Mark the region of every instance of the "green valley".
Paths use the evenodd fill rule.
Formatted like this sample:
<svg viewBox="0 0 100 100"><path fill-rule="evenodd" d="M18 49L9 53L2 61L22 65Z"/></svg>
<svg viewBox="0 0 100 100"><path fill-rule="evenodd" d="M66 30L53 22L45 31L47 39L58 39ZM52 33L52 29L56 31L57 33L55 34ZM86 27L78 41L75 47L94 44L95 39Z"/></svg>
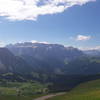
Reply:
<svg viewBox="0 0 100 100"><path fill-rule="evenodd" d="M38 82L8 82L2 81L4 82L0 82L0 100L19 100L17 99L22 100L31 100L38 97L42 96L46 94L46 88L47 90L46 85L41 84Z"/></svg>

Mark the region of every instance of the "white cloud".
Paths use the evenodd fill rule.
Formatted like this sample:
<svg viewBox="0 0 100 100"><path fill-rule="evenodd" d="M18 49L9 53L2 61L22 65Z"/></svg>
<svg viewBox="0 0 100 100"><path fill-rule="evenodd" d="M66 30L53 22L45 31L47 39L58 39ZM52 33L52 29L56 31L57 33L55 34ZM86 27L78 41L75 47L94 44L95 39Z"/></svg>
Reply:
<svg viewBox="0 0 100 100"><path fill-rule="evenodd" d="M100 46L97 46L92 49L96 50L100 50Z"/></svg>
<svg viewBox="0 0 100 100"><path fill-rule="evenodd" d="M84 41L92 39L91 38L91 36L79 35L76 37L77 42L78 41Z"/></svg>
<svg viewBox="0 0 100 100"><path fill-rule="evenodd" d="M38 43L38 41L34 40L30 41L33 43Z"/></svg>
<svg viewBox="0 0 100 100"><path fill-rule="evenodd" d="M5 45L5 43L1 41L0 42L0 47L4 47Z"/></svg>
<svg viewBox="0 0 100 100"><path fill-rule="evenodd" d="M0 0L0 16L4 16L8 19L13 20L36 20L38 16L42 15L51 14L60 13L69 8L70 7L74 6L75 5L81 5L85 4L89 2L95 1L97 0Z"/></svg>
<svg viewBox="0 0 100 100"><path fill-rule="evenodd" d="M97 46L93 47L80 47L81 50L99 50L100 52L100 46Z"/></svg>
<svg viewBox="0 0 100 100"><path fill-rule="evenodd" d="M33 43L38 43L49 44L49 43L45 41L41 42L34 40L30 41Z"/></svg>

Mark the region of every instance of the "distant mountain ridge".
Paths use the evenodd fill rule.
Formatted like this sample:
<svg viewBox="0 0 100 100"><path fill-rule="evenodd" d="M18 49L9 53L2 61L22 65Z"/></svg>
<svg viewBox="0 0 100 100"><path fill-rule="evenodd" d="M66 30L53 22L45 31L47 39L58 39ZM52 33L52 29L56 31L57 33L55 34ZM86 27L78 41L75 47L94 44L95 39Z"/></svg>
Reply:
<svg viewBox="0 0 100 100"><path fill-rule="evenodd" d="M98 74L100 71L100 67L99 69L100 63L100 58L95 57L95 58L92 57L88 54L83 51L80 50L76 48L70 47L65 47L62 45L56 44L52 44L36 43L27 42L23 43L20 43L7 45L6 48L4 48L0 49L0 70L1 72L5 71L10 72L17 72L24 73L22 72L28 73L26 72L30 73L32 72L49 75L55 74L62 75L64 74L69 75L79 74L83 75L94 74Z"/></svg>
<svg viewBox="0 0 100 100"><path fill-rule="evenodd" d="M62 57L67 57L68 60L74 59L78 57L83 55L83 52L80 50L76 48L72 47L64 47L63 45L57 44L51 44L37 43L26 42L24 43L17 43L13 45L11 44L6 46L13 54L18 56L23 55L34 56L38 55L47 56L51 57L49 56L55 57L56 57L56 56L60 58L60 57L64 56Z"/></svg>
<svg viewBox="0 0 100 100"><path fill-rule="evenodd" d="M70 47L65 47L62 45L56 44L52 44L36 43L26 42L24 43L18 43L13 45L11 44L6 46L15 56L19 56L23 58L27 63L35 69L40 72L51 73L53 72L59 74L57 73L62 74L62 71L61 70L68 62L69 61L73 60L84 55L84 53L76 48Z"/></svg>
<svg viewBox="0 0 100 100"><path fill-rule="evenodd" d="M96 50L87 50L83 51L84 53L90 56L100 56L100 50L98 49Z"/></svg>

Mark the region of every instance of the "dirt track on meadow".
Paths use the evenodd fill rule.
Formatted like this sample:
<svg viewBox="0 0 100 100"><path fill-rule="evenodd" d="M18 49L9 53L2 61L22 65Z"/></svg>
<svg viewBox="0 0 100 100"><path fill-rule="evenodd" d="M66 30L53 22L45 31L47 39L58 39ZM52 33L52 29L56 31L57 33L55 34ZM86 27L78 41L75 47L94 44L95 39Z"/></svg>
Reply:
<svg viewBox="0 0 100 100"><path fill-rule="evenodd" d="M52 94L44 96L34 99L32 100L46 100L55 96L59 96L65 94L65 92L61 93Z"/></svg>

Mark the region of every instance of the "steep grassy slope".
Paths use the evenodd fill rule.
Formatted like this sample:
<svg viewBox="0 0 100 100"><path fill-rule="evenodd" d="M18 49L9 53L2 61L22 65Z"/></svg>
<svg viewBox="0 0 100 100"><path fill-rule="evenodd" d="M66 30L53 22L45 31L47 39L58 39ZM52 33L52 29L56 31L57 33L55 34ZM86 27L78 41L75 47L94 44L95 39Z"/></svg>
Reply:
<svg viewBox="0 0 100 100"><path fill-rule="evenodd" d="M100 80L96 80L94 81L90 81L86 83L81 84L75 88L71 91L67 93L65 94L67 95L58 96L47 100L100 100Z"/></svg>

